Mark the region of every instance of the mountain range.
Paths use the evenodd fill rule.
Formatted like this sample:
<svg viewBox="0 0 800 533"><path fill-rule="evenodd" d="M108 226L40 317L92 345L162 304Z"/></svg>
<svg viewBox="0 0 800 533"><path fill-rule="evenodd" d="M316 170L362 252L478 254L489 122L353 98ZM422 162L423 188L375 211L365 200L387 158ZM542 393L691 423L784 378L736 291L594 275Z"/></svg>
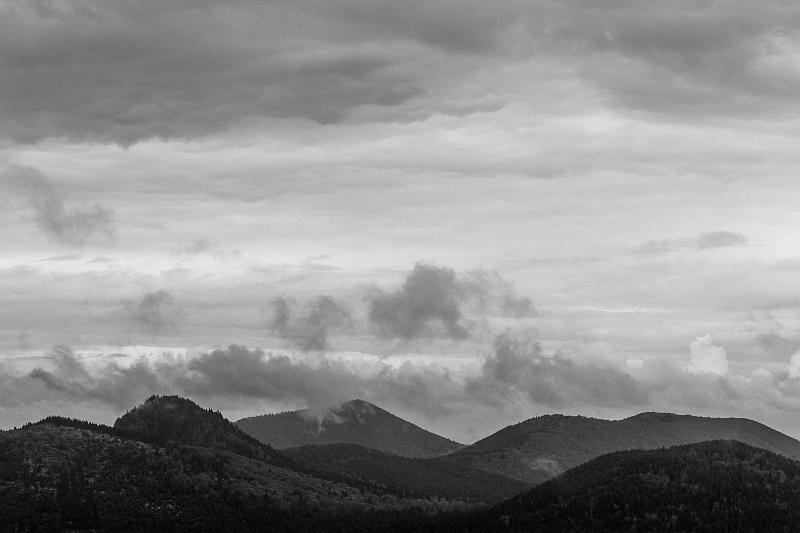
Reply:
<svg viewBox="0 0 800 533"><path fill-rule="evenodd" d="M521 531L572 532L790 532L797 531L800 518L800 463L781 455L731 440L717 440L647 451L637 450L611 453L592 460L490 509L453 520L441 521L426 528L438 531Z"/></svg>
<svg viewBox="0 0 800 533"><path fill-rule="evenodd" d="M533 418L505 428L444 458L460 466L480 469L533 484L539 483L603 454L630 449L651 449L698 442L724 439L735 440L800 460L800 442L763 424L745 418L714 418L647 412L621 420L606 420L577 416L549 415Z"/></svg>
<svg viewBox="0 0 800 533"><path fill-rule="evenodd" d="M262 441L286 443L305 435L297 432L296 420L307 421L308 413L282 413L269 438L257 439L246 431L247 424L230 422L218 413L176 396L152 396L108 426L54 416L0 435L0 531L106 530L111 531L483 531L725 531L751 531L760 522L775 531L792 531L800 495L800 442L759 423L745 419L717 419L649 412L618 421L556 415L534 418L506 428L466 447L419 428L366 401L356 400L333 410L323 433L342 442L308 444L277 449ZM433 457L445 446L456 450Z"/></svg>

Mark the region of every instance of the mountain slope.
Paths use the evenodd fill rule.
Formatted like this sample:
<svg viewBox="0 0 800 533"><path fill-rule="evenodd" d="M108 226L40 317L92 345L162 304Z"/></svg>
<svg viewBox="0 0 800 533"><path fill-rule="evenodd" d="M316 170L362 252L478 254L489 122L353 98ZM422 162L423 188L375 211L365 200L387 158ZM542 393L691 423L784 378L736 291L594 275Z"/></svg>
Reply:
<svg viewBox="0 0 800 533"><path fill-rule="evenodd" d="M528 484L506 477L476 469L466 468L438 459L407 458L353 444L328 444L289 448L281 451L298 463L318 472L336 473L342 475L344 480L377 485L393 493L412 497L457 499L485 503L497 502L531 488Z"/></svg>
<svg viewBox="0 0 800 533"><path fill-rule="evenodd" d="M154 395L116 420L113 429L138 439L163 445L171 440L183 444L225 450L244 456L282 466L290 466L290 461L277 451L248 435L217 412L202 408L190 400L176 396L158 396Z"/></svg>
<svg viewBox="0 0 800 533"><path fill-rule="evenodd" d="M118 530L127 531L300 531L351 530L353 524L369 524L388 513L425 516L433 512L466 508L465 502L422 499L395 494L368 481L350 477L358 486L345 482L343 474L315 472L245 434L220 415L183 398L154 396L118 419L113 427L55 416L11 431L0 432L0 531Z"/></svg>
<svg viewBox="0 0 800 533"><path fill-rule="evenodd" d="M425 430L390 413L368 402L356 399L330 410L320 419L303 410L245 418L235 422L243 431L262 442L279 449L309 445L344 443L355 444L406 457L424 458L445 455L460 449L463 445Z"/></svg>
<svg viewBox="0 0 800 533"><path fill-rule="evenodd" d="M0 433L0 514L3 518L0 531L28 530L59 531L70 529L141 530L257 530L267 516L276 523L302 521L302 511L310 513L326 509L353 510L375 508L373 501L390 506L400 503L398 499L380 499L358 489L224 451L193 446L173 445L165 448L99 431L44 423Z"/></svg>
<svg viewBox="0 0 800 533"><path fill-rule="evenodd" d="M643 413L623 420L613 421L582 417L551 415L534 418L503 429L445 458L464 467L478 468L534 484L544 481L564 471L601 455L617 451L635 449L651 449L710 440L727 439L737 440L800 460L800 442L757 422L740 418L711 418L659 413Z"/></svg>
<svg viewBox="0 0 800 533"><path fill-rule="evenodd" d="M800 520L800 463L771 452L751 447L736 441L710 441L658 450L617 452L594 459L499 505L486 513L480 513L438 529L458 531L546 531L550 532L657 531L732 531L749 532L772 531L795 531Z"/></svg>

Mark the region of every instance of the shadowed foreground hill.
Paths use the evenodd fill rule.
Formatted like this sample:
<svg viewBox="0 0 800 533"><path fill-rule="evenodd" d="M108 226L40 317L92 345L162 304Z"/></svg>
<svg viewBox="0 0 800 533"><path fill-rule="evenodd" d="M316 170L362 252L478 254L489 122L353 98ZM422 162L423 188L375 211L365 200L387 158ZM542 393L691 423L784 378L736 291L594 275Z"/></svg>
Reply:
<svg viewBox="0 0 800 533"><path fill-rule="evenodd" d="M369 531L377 513L393 513L403 519L466 506L463 502L408 498L364 484L356 488L334 476L315 475L275 450L247 436L220 415L179 397L153 397L118 420L114 427L54 416L16 430L0 432L0 532L86 530L121 531Z"/></svg>
<svg viewBox="0 0 800 533"><path fill-rule="evenodd" d="M800 442L765 425L744 418L711 418L659 413L643 413L623 420L612 421L576 416L551 415L534 418L505 428L443 459L451 461L461 466L481 469L534 484L547 480L567 470L601 455L617 451L636 449L651 449L711 440L727 439L739 441L800 460Z"/></svg>
<svg viewBox="0 0 800 533"><path fill-rule="evenodd" d="M345 479L361 484L374 484L396 494L413 497L429 498L433 497L491 503L510 497L530 488L528 484L506 477L476 469L466 468L437 458L429 459L407 458L352 444L327 444L285 449L281 451L297 462L315 471L340 474Z"/></svg>
<svg viewBox="0 0 800 533"><path fill-rule="evenodd" d="M262 442L279 449L309 445L350 443L401 456L421 458L441 456L462 449L463 445L425 430L370 403L362 400L351 400L328 412L319 419L304 410L264 415L242 419L235 422L243 431Z"/></svg>
<svg viewBox="0 0 800 533"><path fill-rule="evenodd" d="M622 531L643 532L795 532L800 521L800 463L779 455L734 441L711 441L659 450L617 452L590 461L499 505L488 512L474 515L469 519L437 528L458 531L618 532Z"/></svg>

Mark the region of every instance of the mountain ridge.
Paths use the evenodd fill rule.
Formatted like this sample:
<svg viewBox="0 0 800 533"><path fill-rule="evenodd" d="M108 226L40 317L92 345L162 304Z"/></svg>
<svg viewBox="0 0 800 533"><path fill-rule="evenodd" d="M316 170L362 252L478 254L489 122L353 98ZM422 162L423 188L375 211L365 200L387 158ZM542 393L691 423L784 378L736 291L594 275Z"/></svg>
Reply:
<svg viewBox="0 0 800 533"><path fill-rule="evenodd" d="M425 458L447 455L465 446L424 429L364 400L355 399L328 410L320 417L311 415L309 409L262 415L240 419L236 423L243 431L262 442L280 449L310 445L333 444L356 444L406 457Z"/></svg>
<svg viewBox="0 0 800 533"><path fill-rule="evenodd" d="M800 460L800 441L758 422L745 418L716 418L668 413L645 412L620 420L607 420L582 416L546 415L532 418L506 427L444 458L465 466L475 467L533 484L542 482L571 468L604 454L629 449L651 449L711 440L734 439Z"/></svg>
<svg viewBox="0 0 800 533"><path fill-rule="evenodd" d="M667 532L704 531L794 531L800 517L800 509L794 504L800 497L800 463L781 455L734 440L714 440L655 450L634 450L615 452L597 457L527 491L503 502L488 511L475 513L451 524L431 528L440 531L525 531L572 532L660 531Z"/></svg>

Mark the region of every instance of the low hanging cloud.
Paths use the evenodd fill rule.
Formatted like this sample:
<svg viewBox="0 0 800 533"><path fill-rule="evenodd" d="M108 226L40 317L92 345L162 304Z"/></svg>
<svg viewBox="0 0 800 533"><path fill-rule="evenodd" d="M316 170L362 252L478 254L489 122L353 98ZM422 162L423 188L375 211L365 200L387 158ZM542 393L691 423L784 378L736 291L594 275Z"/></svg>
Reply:
<svg viewBox="0 0 800 533"><path fill-rule="evenodd" d="M743 235L738 233L725 231L703 232L696 237L683 239L677 239L653 240L644 243L634 249L634 253L645 254L658 254L669 253L684 250L705 250L719 248L734 247L747 245L747 238Z"/></svg>
<svg viewBox="0 0 800 533"><path fill-rule="evenodd" d="M138 301L125 304L130 320L140 329L152 335L160 335L168 332L183 320L184 314L183 308L173 294L165 290L158 290L145 293Z"/></svg>
<svg viewBox="0 0 800 533"><path fill-rule="evenodd" d="M296 347L302 351L323 351L328 349L328 337L331 330L344 329L352 325L352 314L346 305L330 296L320 296L300 306L288 298L279 298L272 301L272 316L269 327L282 338L288 340Z"/></svg>
<svg viewBox="0 0 800 533"><path fill-rule="evenodd" d="M495 339L492 351L484 362L479 376L468 381L466 388L468 392L486 400L501 405L520 393L536 404L559 407L571 405L591 405L612 407L645 405L649 400L648 392L631 375L610 367L602 367L591 364L581 364L560 355L545 355L537 342L517 339L507 334L501 334Z"/></svg>
<svg viewBox="0 0 800 533"><path fill-rule="evenodd" d="M26 202L34 213L37 225L48 237L60 243L81 246L98 239L106 241L112 240L114 235L114 222L112 210L96 204L85 208L69 207L65 201L65 196L53 182L37 169L25 166L15 166L8 169L0 175L0 189L5 189L10 196Z"/></svg>
<svg viewBox="0 0 800 533"><path fill-rule="evenodd" d="M118 412L137 404L151 394L177 394L203 401L223 402L227 405L252 406L257 401L303 404L319 412L356 397L401 407L432 420L463 412L482 413L484 428L496 428L491 420L497 415L603 409L618 413L647 410L711 410L722 413L735 409L744 414L767 408L794 413L800 412L800 356L795 355L782 369L761 369L748 375L688 371L679 359L650 361L631 374L618 368L545 352L537 342L505 334L498 336L479 368L455 375L440 366L406 362L397 368L376 357L351 361L324 355L307 360L235 345L190 357L165 354L158 358L140 358L130 362L113 358L84 358L65 347L57 347L45 363L31 371L20 373L0 363L0 409L42 411L37 405L63 406L106 405ZM716 352L712 344L701 338L692 348L698 363Z"/></svg>
<svg viewBox="0 0 800 533"><path fill-rule="evenodd" d="M177 369L164 365L152 366L142 359L127 367L112 362L102 368L99 375L93 372L69 347L60 346L53 349L51 356L54 367L48 370L41 367L34 368L27 376L15 379L10 385L15 385L17 390L25 386L25 382L42 385L49 394L44 397L40 395L38 399L82 401L99 401L117 407L123 408L135 404L148 395L155 393L164 393L170 390L169 383L175 376L173 372Z"/></svg>
<svg viewBox="0 0 800 533"><path fill-rule="evenodd" d="M269 353L232 344L227 348L214 350L191 358L171 357L150 361L142 358L126 366L113 361L98 365L90 365L66 347L58 347L51 356L52 368L38 367L25 375L13 376L10 372L0 376L0 384L7 393L0 397L0 407L15 406L38 400L97 401L122 409L134 405L150 394L174 393L204 399L293 401L304 403L310 407L324 409L355 398L389 401L399 405L404 405L428 416L439 416L447 410L447 399L459 396L459 385L445 370L426 367L413 367L405 365L397 369L376 360L367 368L324 357L310 361L297 361L285 355Z"/></svg>

